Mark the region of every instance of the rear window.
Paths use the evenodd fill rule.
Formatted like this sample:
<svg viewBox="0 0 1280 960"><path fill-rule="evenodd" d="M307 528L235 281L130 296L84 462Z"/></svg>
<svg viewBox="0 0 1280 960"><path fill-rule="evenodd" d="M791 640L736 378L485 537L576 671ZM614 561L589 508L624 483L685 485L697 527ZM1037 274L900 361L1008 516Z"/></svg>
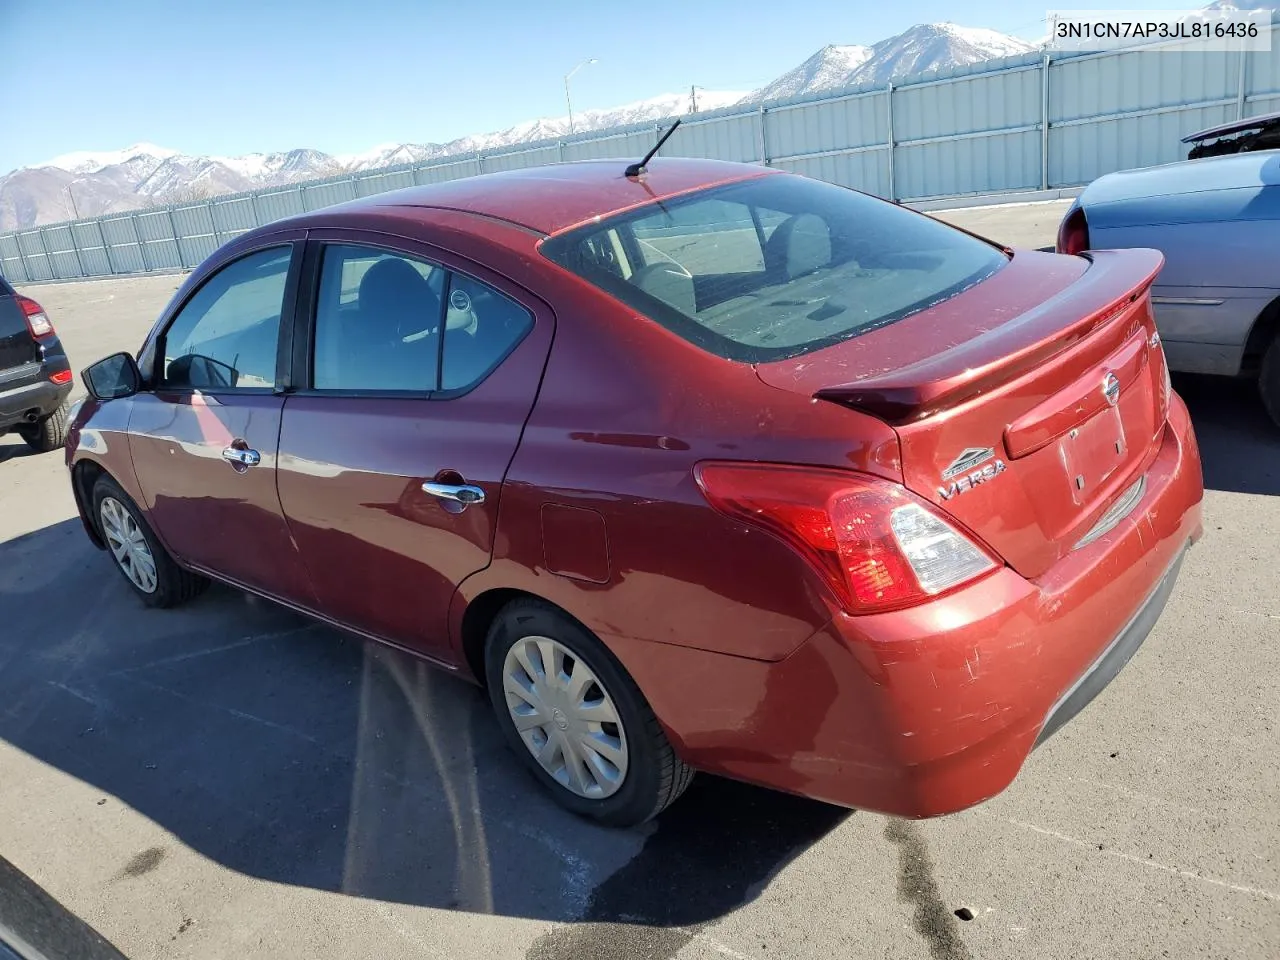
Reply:
<svg viewBox="0 0 1280 960"><path fill-rule="evenodd" d="M1008 262L1002 250L929 218L850 190L798 176L769 176L661 202L547 240L542 254L703 349L725 358L754 363L793 357L845 340L933 306L988 278Z"/></svg>

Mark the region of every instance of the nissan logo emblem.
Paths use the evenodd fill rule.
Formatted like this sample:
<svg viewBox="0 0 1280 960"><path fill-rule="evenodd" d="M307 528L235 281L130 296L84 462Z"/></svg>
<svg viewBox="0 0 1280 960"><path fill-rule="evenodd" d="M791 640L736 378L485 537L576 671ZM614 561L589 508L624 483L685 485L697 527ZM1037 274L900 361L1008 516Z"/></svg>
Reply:
<svg viewBox="0 0 1280 960"><path fill-rule="evenodd" d="M452 308L460 312L464 312L470 309L471 303L470 297L466 292L459 289L455 289L450 294L449 301Z"/></svg>
<svg viewBox="0 0 1280 960"><path fill-rule="evenodd" d="M1102 392L1109 405L1115 406L1120 398L1121 386L1119 381L1114 373L1109 373L1103 378L1102 385Z"/></svg>

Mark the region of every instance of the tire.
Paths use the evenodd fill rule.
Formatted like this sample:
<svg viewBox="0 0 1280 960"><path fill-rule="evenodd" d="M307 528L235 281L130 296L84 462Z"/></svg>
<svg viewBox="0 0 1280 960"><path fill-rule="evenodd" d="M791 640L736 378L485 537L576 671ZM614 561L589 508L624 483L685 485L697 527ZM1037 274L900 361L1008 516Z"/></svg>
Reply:
<svg viewBox="0 0 1280 960"><path fill-rule="evenodd" d="M92 498L94 521L117 570L146 606L157 608L170 608L189 601L207 588L209 581L178 566L155 536L137 506L111 477L103 474L94 486Z"/></svg>
<svg viewBox="0 0 1280 960"><path fill-rule="evenodd" d="M63 447L67 438L69 404L64 401L53 413L32 424L18 428L19 434L29 447L38 453L48 453Z"/></svg>
<svg viewBox="0 0 1280 960"><path fill-rule="evenodd" d="M548 603L524 598L504 606L489 629L485 647L485 669L491 703L507 742L559 804L577 814L617 828L635 826L657 815L684 792L694 772L679 759L642 693L610 651L581 625ZM589 742L624 762L620 766L582 744ZM539 744L550 752L547 766L533 755ZM507 680L525 687L528 698L512 693ZM524 734L517 729L515 711L528 718ZM571 693L583 667L591 678ZM546 680L548 671L568 680L562 685ZM587 720L611 715L617 722ZM549 651L553 666L548 669L543 651ZM566 750L583 759L581 763L572 762ZM585 792L572 786L576 769L578 787L588 786ZM533 673L520 663L521 652Z"/></svg>
<svg viewBox="0 0 1280 960"><path fill-rule="evenodd" d="M1280 335L1277 335L1268 348L1262 360L1258 384L1262 402L1265 410L1276 425L1280 427Z"/></svg>

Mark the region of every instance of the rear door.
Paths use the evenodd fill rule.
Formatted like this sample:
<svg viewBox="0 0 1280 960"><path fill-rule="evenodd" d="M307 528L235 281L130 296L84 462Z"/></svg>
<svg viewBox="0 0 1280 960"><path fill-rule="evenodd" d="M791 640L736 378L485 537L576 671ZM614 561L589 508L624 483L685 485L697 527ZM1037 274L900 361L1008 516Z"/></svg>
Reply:
<svg viewBox="0 0 1280 960"><path fill-rule="evenodd" d="M290 324L303 245L301 231L234 259L209 276L174 313L158 340L153 387L135 396L129 424L132 459L150 518L169 548L185 561L243 585L300 605L313 606L314 598L280 508L276 487L276 454L284 395L278 391L289 353L279 340Z"/></svg>
<svg viewBox="0 0 1280 960"><path fill-rule="evenodd" d="M306 273L309 306L301 317L295 366L306 371L301 388L286 399L281 430L279 488L281 502L317 592L320 611L344 624L446 662L451 662L446 611L457 584L490 562L503 480L534 402L550 343L553 318L543 303L495 273L434 248L374 233L312 230Z"/></svg>
<svg viewBox="0 0 1280 960"><path fill-rule="evenodd" d="M25 315L16 302L13 289L0 277L0 390L23 384L38 377L41 356L40 349L30 332Z"/></svg>

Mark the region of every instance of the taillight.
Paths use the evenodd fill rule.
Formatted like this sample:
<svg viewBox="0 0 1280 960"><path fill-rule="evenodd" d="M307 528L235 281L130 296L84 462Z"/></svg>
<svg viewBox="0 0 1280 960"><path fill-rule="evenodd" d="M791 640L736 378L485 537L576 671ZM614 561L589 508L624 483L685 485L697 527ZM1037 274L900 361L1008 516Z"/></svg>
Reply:
<svg viewBox="0 0 1280 960"><path fill-rule="evenodd" d="M1059 254L1076 255L1090 248L1090 241L1087 221L1082 207L1074 207L1064 219L1059 229L1056 249Z"/></svg>
<svg viewBox="0 0 1280 960"><path fill-rule="evenodd" d="M28 327L33 337L39 339L53 336L55 332L54 328L43 308L36 301L21 295L15 295L15 300L24 313Z"/></svg>
<svg viewBox="0 0 1280 960"><path fill-rule="evenodd" d="M987 574L998 566L996 560L901 486L873 477L832 470L767 464L703 463L696 468L696 479L711 505L727 515L769 530L801 553L821 575L848 612L869 613L912 606Z"/></svg>
<svg viewBox="0 0 1280 960"><path fill-rule="evenodd" d="M49 377L50 381L57 385L62 385L71 382L73 376L70 370L54 372Z"/></svg>

